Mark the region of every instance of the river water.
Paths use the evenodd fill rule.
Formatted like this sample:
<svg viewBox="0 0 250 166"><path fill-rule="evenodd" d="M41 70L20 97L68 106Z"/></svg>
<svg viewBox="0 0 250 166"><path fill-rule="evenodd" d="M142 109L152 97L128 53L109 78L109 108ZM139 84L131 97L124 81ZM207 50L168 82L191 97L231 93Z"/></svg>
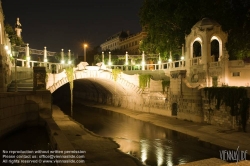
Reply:
<svg viewBox="0 0 250 166"><path fill-rule="evenodd" d="M171 130L156 126L147 122L142 121L134 119L122 114L98 108L92 108L81 105L74 107L74 119L80 123L86 128L91 131L101 136L110 137L120 145L120 150L137 158L141 161L146 165L155 166L169 166L182 164L190 162L214 157L219 158L219 149L212 150L203 146L203 143L190 136ZM64 113L69 114L68 108Z"/></svg>

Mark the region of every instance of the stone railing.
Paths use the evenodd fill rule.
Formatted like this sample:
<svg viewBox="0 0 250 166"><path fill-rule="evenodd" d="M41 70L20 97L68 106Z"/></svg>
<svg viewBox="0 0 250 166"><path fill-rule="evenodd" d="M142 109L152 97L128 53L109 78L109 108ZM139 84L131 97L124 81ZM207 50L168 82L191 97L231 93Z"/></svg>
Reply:
<svg viewBox="0 0 250 166"><path fill-rule="evenodd" d="M198 65L202 64L202 60L201 57L198 57L190 59L190 64L191 66Z"/></svg>
<svg viewBox="0 0 250 166"><path fill-rule="evenodd" d="M144 67L145 70L162 70L174 68L181 68L186 66L186 62L184 60L181 60L177 61L169 62L157 64L145 64ZM109 69L113 69L130 70L143 70L143 66L141 64L139 65L107 65L107 68Z"/></svg>
<svg viewBox="0 0 250 166"><path fill-rule="evenodd" d="M21 59L17 59L17 66L26 67L31 68L40 66L41 67L46 67L46 69L51 70L52 73L59 73L60 70L65 68L66 67L70 66L69 65L69 64L54 63L48 62L34 61L30 61L28 62L27 60ZM28 63L30 64L27 64Z"/></svg>
<svg viewBox="0 0 250 166"><path fill-rule="evenodd" d="M209 67L220 67L221 65L221 63L219 62L211 62L210 64L209 62Z"/></svg>

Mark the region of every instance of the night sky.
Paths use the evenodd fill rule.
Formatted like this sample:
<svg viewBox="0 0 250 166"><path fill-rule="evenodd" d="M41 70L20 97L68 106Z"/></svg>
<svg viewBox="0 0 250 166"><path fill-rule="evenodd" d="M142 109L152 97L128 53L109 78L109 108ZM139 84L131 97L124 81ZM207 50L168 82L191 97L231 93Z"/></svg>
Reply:
<svg viewBox="0 0 250 166"><path fill-rule="evenodd" d="M66 50L70 49L74 53L79 55L83 54L83 44L84 42L88 43L90 49L101 44L110 36L122 30L128 30L132 33L136 33L141 31L138 14L139 10L142 5L143 0L72 0L68 1L58 0L2 0L2 6L5 17L5 24L7 23L13 26L15 25L18 16L22 25L22 37L25 43L29 43L30 48L42 50L46 46L48 51L60 52L62 48Z"/></svg>

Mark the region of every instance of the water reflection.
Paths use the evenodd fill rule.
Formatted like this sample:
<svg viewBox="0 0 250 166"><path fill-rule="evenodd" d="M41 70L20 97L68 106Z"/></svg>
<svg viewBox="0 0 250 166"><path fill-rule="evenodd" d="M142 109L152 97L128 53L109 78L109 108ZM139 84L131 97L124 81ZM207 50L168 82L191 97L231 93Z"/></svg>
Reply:
<svg viewBox="0 0 250 166"><path fill-rule="evenodd" d="M81 107L74 108L74 117L77 121L81 123L88 129L99 135L113 138L120 146L120 150L136 157L140 160L146 165L157 166L162 166L167 165L169 166L182 164L193 161L214 157L219 157L219 151L215 151L202 147L195 139L191 137L177 132L153 125L149 123L137 120L121 114L113 112L95 108Z"/></svg>

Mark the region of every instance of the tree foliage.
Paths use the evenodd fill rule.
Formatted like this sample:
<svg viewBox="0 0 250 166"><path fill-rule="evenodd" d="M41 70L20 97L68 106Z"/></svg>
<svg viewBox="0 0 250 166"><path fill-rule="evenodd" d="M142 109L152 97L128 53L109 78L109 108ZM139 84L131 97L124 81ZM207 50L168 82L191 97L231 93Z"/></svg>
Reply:
<svg viewBox="0 0 250 166"><path fill-rule="evenodd" d="M181 47L185 42L185 35L188 35L191 31L192 26L201 19L206 17L217 21L221 25L223 30L228 34L228 42L226 46L230 56L235 59L238 58L250 57L250 0L190 0L186 1L180 0L144 0L144 1L139 13L141 26L145 28L148 35L142 43L141 45L141 49L147 52L154 53L161 53L161 55L167 55L171 50L173 54L181 54Z"/></svg>
<svg viewBox="0 0 250 166"><path fill-rule="evenodd" d="M10 43L13 45L20 46L24 45L24 43L22 39L23 38L18 37L16 33L12 27L11 25L7 24L5 24L5 30L8 35L9 39L10 39Z"/></svg>

